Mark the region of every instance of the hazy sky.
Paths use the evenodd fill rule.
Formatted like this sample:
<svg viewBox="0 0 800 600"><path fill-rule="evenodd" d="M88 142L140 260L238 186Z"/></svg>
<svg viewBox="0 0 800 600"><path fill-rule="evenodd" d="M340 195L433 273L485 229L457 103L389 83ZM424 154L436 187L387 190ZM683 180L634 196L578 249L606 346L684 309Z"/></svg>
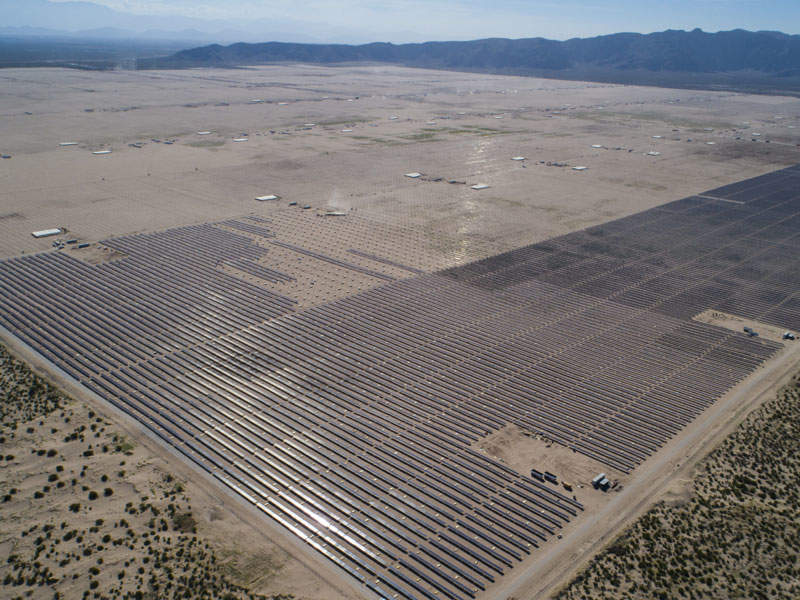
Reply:
<svg viewBox="0 0 800 600"><path fill-rule="evenodd" d="M167 14L224 20L283 19L328 23L335 27L374 32L374 39L395 38L399 32L410 32L428 39L466 39L491 36L524 37L542 36L557 39L626 31L648 32L669 29L692 29L696 27L711 31L739 28L780 30L789 33L800 33L800 0L448 0L101 0L91 0L95 3L138 14Z"/></svg>

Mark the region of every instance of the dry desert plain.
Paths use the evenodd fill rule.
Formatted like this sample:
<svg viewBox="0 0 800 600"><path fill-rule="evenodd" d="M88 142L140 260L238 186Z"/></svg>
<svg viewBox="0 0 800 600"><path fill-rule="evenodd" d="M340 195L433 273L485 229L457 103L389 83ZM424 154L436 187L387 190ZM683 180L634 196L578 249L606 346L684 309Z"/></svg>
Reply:
<svg viewBox="0 0 800 600"><path fill-rule="evenodd" d="M400 247L397 255L426 270L461 263L612 219L797 162L800 133L800 108L796 99L430 71L383 66L330 68L298 65L226 70L84 72L75 70L6 70L2 71L0 153L13 157L0 162L1 256L48 249L51 241L31 239L32 230L60 226L88 241L247 214L284 214L288 202L353 211L358 217L390 226L409 236L410 248ZM253 197L280 194L281 203L255 204ZM421 172L426 180L403 177L409 172ZM482 191L471 190L473 183L492 186Z"/></svg>
<svg viewBox="0 0 800 600"><path fill-rule="evenodd" d="M333 67L295 65L226 70L88 72L50 69L0 71L0 154L10 157L0 160L0 257L10 257L50 250L53 238L33 239L32 230L65 227L65 237L93 244L110 237L249 216L268 219L280 239L395 277L410 277L415 270L427 272L462 264L644 210L693 194L800 162L800 101L789 98L454 73L381 66ZM527 576L501 582L483 597L533 597L559 584L559 559L574 566L590 557L626 520L642 512L657 497L655 484L664 489L741 417L753 396L743 385L767 394L776 380L761 369L631 475L618 475L621 493L600 497L587 482L602 466L507 427L476 446L523 473L535 465L551 466L570 479L586 511L515 573L549 573L532 584ZM276 543L300 558L296 561L255 535L249 543L254 557L271 556L268 581L250 575L260 593L294 592L298 598L337 598L354 594L347 582L277 536ZM356 272L334 271L282 248L270 248L270 263L296 279L280 286L304 308L346 297L380 283ZM249 565L240 544L233 550L218 527L247 529L237 519L247 516L214 487L198 485L188 491L203 532L226 553ZM157 443L136 445L131 481L120 482L113 498L161 487L165 471L186 472L172 454L159 455ZM14 527L0 526L3 535L25 531L42 520L41 510L15 508ZM18 440L46 449L42 431L65 428L60 411ZM5 467L6 478L45 476L29 458ZM772 359L769 373L791 371L798 353L787 348ZM59 445L68 469L80 472L80 449ZM64 250L91 262L111 259L95 246L82 250ZM390 261L381 266L348 252L354 246ZM103 487L94 478L113 468L91 461L89 486ZM92 422L85 409L75 407L69 428ZM135 438L136 425L118 420L115 426ZM114 421L114 413L99 407L104 419ZM258 202L255 197L272 194L280 199ZM124 562L117 550L111 560Z"/></svg>

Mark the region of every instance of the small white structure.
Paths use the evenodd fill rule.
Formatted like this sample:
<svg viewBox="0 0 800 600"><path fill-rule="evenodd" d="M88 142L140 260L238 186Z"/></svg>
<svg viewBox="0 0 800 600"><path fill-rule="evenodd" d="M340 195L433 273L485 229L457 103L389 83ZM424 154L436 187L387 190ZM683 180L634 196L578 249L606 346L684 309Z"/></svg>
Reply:
<svg viewBox="0 0 800 600"><path fill-rule="evenodd" d="M653 135L652 138L655 139L662 139L663 136L659 135Z"/></svg>
<svg viewBox="0 0 800 600"><path fill-rule="evenodd" d="M495 115L494 118L497 119L503 119L503 115Z"/></svg>
<svg viewBox="0 0 800 600"><path fill-rule="evenodd" d="M486 184L476 184L472 186L471 185L471 189L476 190L481 190L488 189L490 186Z"/></svg>
<svg viewBox="0 0 800 600"><path fill-rule="evenodd" d="M593 144L591 147L595 149L602 149L603 147L602 145L598 144Z"/></svg>
<svg viewBox="0 0 800 600"><path fill-rule="evenodd" d="M265 101L262 99L252 99L251 98L250 103L262 103Z"/></svg>
<svg viewBox="0 0 800 600"><path fill-rule="evenodd" d="M571 168L576 171L584 171L588 169L588 167L584 166L575 166Z"/></svg>
<svg viewBox="0 0 800 600"><path fill-rule="evenodd" d="M61 234L63 229L57 228L52 228L54 229L49 229L37 231L32 232L32 236L37 239Z"/></svg>
<svg viewBox="0 0 800 600"><path fill-rule="evenodd" d="M344 133L349 133L353 131L352 129L342 129L341 132Z"/></svg>
<svg viewBox="0 0 800 600"><path fill-rule="evenodd" d="M313 127L317 124L313 123L306 123L305 122L304 127Z"/></svg>
<svg viewBox="0 0 800 600"><path fill-rule="evenodd" d="M111 150L101 150L99 151L94 151L93 154L96 155L104 155L111 154Z"/></svg>
<svg viewBox="0 0 800 600"><path fill-rule="evenodd" d="M522 156L514 156L516 157L512 157L511 160L516 161L522 161L526 160L526 157Z"/></svg>
<svg viewBox="0 0 800 600"><path fill-rule="evenodd" d="M393 115L389 117L389 120L398 120L399 117L394 115Z"/></svg>
<svg viewBox="0 0 800 600"><path fill-rule="evenodd" d="M209 131L198 131L196 134L202 136L209 135L212 133Z"/></svg>
<svg viewBox="0 0 800 600"><path fill-rule="evenodd" d="M62 147L75 146L79 144L76 142L62 142L58 145Z"/></svg>
<svg viewBox="0 0 800 600"><path fill-rule="evenodd" d="M421 173L417 172L411 172L404 175L407 177L415 179L421 177Z"/></svg>
<svg viewBox="0 0 800 600"><path fill-rule="evenodd" d="M707 142L706 141L706 145L715 145L715 142L711 141Z"/></svg>
<svg viewBox="0 0 800 600"><path fill-rule="evenodd" d="M249 138L244 137L242 138L236 138L232 141L237 142L245 142L249 141Z"/></svg>
<svg viewBox="0 0 800 600"><path fill-rule="evenodd" d="M279 106L283 106L288 105L288 102L279 102L278 104Z"/></svg>
<svg viewBox="0 0 800 600"><path fill-rule="evenodd" d="M254 198L257 201L273 201L278 200L281 198L277 195L272 194L268 195L262 196Z"/></svg>
<svg viewBox="0 0 800 600"><path fill-rule="evenodd" d="M658 156L662 153L655 151L650 151L646 154L649 156Z"/></svg>

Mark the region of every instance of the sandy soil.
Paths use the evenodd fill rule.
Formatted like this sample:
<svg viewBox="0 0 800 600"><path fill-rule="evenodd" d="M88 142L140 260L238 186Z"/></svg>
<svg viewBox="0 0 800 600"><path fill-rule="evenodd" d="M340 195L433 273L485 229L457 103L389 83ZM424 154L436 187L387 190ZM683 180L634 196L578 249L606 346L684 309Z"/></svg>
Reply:
<svg viewBox="0 0 800 600"><path fill-rule="evenodd" d="M778 327L715 310L707 310L695 316L694 320L725 328L734 331L739 332L743 331L745 327L749 327L762 338L783 343L791 344L791 342L783 339L784 333L790 333L799 338L800 336L797 332Z"/></svg>
<svg viewBox="0 0 800 600"><path fill-rule="evenodd" d="M266 227L276 235L275 239L321 255L397 279L412 277L419 271L432 271L447 263L447 258L430 245L425 236L415 231L362 218L355 210L342 211L342 216L325 216L326 210L304 210L300 207L283 207L275 206ZM293 277L295 281L268 282L226 266L220 267L225 271L247 281L298 300L298 308L302 309L349 296L384 283L388 280L367 275L316 257L273 244L271 239L239 231L220 225L220 227L251 238L253 242L268 249L268 254L260 261L269 268ZM388 264L380 259L393 261L396 265Z"/></svg>
<svg viewBox="0 0 800 600"><path fill-rule="evenodd" d="M596 498L600 498L604 495L591 487L591 480L600 473L606 473L611 481L620 483L628 479L624 475L618 474L601 463L550 440L540 438L524 431L515 425L509 425L479 441L473 447L491 457L497 459L522 474L529 475L532 469L542 472L548 471L558 476L558 485L549 484L561 489L562 493L571 493L587 507L594 505Z"/></svg>
<svg viewBox="0 0 800 600"><path fill-rule="evenodd" d="M0 151L13 157L0 163L0 257L51 248L51 239L33 240L31 230L61 226L82 240L96 241L105 237L254 213L267 216L291 202L356 211L360 217L405 229L426 240L420 246L429 269L463 262L621 216L799 161L800 103L790 98L636 87L382 67L271 66L249 69L95 73L57 69L5 70L0 73ZM276 203L255 202L255 196L280 194ZM553 163L589 167L583 173ZM413 170L427 176L416 180L403 176ZM488 190L471 190L473 183L489 184ZM93 155L99 149L112 149L111 155Z"/></svg>

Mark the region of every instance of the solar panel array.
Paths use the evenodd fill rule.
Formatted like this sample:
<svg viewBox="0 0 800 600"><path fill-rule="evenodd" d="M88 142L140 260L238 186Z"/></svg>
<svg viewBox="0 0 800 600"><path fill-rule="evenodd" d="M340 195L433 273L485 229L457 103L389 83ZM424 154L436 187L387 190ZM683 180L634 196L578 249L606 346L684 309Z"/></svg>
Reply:
<svg viewBox="0 0 800 600"><path fill-rule="evenodd" d="M691 320L695 313L712 308L800 330L800 314L793 290L799 289L800 169L795 167L462 267L395 280L353 296L299 312L293 300L220 270L223 265L275 282L289 277L269 267L269 247L274 244L336 265L342 261L275 239L267 220L239 219L105 241L126 257L94 266L59 251L0 262L1 324L76 379L127 413L381 597L426 598L475 598L582 510L579 502L472 449L475 442L512 423L629 473L715 400L778 350L781 345Z"/></svg>

